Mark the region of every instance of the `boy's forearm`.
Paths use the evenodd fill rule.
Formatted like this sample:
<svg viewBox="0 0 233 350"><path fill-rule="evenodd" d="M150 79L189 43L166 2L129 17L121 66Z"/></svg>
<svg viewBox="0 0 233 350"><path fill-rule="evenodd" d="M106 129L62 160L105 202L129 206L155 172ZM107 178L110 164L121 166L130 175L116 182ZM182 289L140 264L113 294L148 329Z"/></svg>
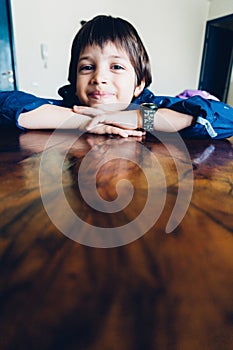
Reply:
<svg viewBox="0 0 233 350"><path fill-rule="evenodd" d="M166 108L162 108L157 110L154 116L154 130L158 131L167 132L176 132L181 130L192 125L193 120L193 116L187 114L181 113ZM103 122L107 123L108 122L112 123L119 126L128 129L137 128L138 122L138 110L130 111L117 112L113 114L109 114L103 115ZM143 126L144 124L142 114L141 116L141 121L140 125ZM108 121L105 121L104 118L107 118Z"/></svg>
<svg viewBox="0 0 233 350"><path fill-rule="evenodd" d="M79 115L75 113L71 109L63 107L51 105L46 104L32 111L23 113L19 116L18 120L18 124L22 127L28 129L57 129L55 128L64 129L77 129L84 130L86 125L90 120L91 118L87 116L83 115Z"/></svg>
<svg viewBox="0 0 233 350"><path fill-rule="evenodd" d="M155 113L153 122L154 130L158 131L167 132L176 132L188 127L192 125L193 119L194 117L190 115L181 113L165 108L161 108ZM93 118L87 127L87 129L91 132L92 128L96 127L99 123L114 125L121 128L128 129L135 129L138 127L144 127L143 117L141 113L141 120L139 123L138 116L139 118L138 110L131 110L129 111L124 111L112 113L104 113L100 115Z"/></svg>
<svg viewBox="0 0 233 350"><path fill-rule="evenodd" d="M154 129L158 131L169 132L176 132L181 130L192 125L194 117L190 115L181 113L180 113L166 108L162 108L157 110L154 117Z"/></svg>

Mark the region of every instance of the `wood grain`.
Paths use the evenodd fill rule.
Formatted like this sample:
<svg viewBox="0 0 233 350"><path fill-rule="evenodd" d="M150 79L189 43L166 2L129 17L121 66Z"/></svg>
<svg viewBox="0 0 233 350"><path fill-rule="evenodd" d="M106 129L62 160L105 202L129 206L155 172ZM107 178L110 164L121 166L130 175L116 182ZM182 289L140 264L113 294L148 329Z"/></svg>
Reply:
<svg viewBox="0 0 233 350"><path fill-rule="evenodd" d="M193 183L185 169L188 161L180 147L170 138L166 145L154 139L130 140L90 135L79 136L71 132L60 132L51 139L52 132L38 131L19 134L4 130L0 139L0 342L0 350L30 349L35 350L65 349L110 350L231 350L233 342L233 179L233 139L214 141L189 140L185 142L191 160ZM67 237L50 220L41 199L39 175L42 156L47 151L46 163L42 170L46 180L45 188L53 206L64 222L69 226L69 217L64 208L59 186L57 166L59 159L63 156L62 183L65 196L74 213L84 221L97 227L110 228L125 225L139 216L148 198L148 181L152 183L158 194L166 179L166 193L164 207L157 221L135 241L112 248L97 248L86 246ZM180 186L177 165L184 168L181 184L187 193L193 184L191 201L185 216L172 233L165 233L167 223L172 213ZM122 186L124 196L131 192L130 182L134 190L132 199L123 210L106 214L103 209L117 197L117 186L122 179L128 180ZM81 182L90 198L93 193L93 180L97 187L97 192L105 201L100 211L91 207L82 197L77 179L81 168L83 172ZM88 226L83 225L77 235L78 240L89 234ZM70 138L77 138L70 148ZM81 167L86 158L88 161L83 170ZM130 228L124 235L133 235ZM138 225L143 228L144 223L139 220Z"/></svg>

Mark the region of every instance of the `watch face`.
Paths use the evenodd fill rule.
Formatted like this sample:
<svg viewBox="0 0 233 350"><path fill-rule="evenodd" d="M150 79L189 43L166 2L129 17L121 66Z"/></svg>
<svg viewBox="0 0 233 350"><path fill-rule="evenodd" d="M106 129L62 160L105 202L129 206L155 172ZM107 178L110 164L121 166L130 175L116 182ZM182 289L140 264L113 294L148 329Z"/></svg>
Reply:
<svg viewBox="0 0 233 350"><path fill-rule="evenodd" d="M152 103L144 103L140 105L140 109L143 120L143 129L146 131L153 132L154 128L154 118L155 114L158 109L158 107L156 104Z"/></svg>
<svg viewBox="0 0 233 350"><path fill-rule="evenodd" d="M156 111L158 108L157 104L153 103L142 103L141 106L142 107L150 109Z"/></svg>

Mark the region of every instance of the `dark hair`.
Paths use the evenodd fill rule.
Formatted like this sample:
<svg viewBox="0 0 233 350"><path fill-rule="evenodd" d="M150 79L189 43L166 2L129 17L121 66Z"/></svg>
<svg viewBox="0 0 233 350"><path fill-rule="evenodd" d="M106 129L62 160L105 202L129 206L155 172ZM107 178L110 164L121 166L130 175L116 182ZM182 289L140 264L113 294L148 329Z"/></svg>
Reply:
<svg viewBox="0 0 233 350"><path fill-rule="evenodd" d="M81 52L89 45L97 45L101 47L101 49L106 42L112 42L126 51L135 70L137 78L137 84L141 83L142 79L145 79L145 87L150 86L152 79L149 58L145 48L135 28L130 23L123 19L104 15L99 15L83 24L83 25L74 38L71 51L71 59L69 69L69 74L68 79L71 85L76 85L77 67L78 62Z"/></svg>

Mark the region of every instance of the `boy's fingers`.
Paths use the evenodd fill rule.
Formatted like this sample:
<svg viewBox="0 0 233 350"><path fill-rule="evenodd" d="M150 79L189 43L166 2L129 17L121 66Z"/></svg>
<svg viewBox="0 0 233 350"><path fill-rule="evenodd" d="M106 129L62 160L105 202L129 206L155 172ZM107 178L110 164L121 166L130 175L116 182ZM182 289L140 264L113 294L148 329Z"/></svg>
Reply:
<svg viewBox="0 0 233 350"><path fill-rule="evenodd" d="M94 127L91 131L92 133L101 134L111 134L118 135L125 138L132 136L140 137L144 135L144 132L136 130L123 129L109 125L101 125Z"/></svg>
<svg viewBox="0 0 233 350"><path fill-rule="evenodd" d="M88 131L92 129L97 126L97 125L105 122L103 117L99 116L100 117L95 117L95 118L91 120L89 124L87 124L86 128Z"/></svg>
<svg viewBox="0 0 233 350"><path fill-rule="evenodd" d="M93 108L85 106L80 106L74 105L72 109L74 113L81 114L94 117L98 116L100 113L100 111L95 108Z"/></svg>

